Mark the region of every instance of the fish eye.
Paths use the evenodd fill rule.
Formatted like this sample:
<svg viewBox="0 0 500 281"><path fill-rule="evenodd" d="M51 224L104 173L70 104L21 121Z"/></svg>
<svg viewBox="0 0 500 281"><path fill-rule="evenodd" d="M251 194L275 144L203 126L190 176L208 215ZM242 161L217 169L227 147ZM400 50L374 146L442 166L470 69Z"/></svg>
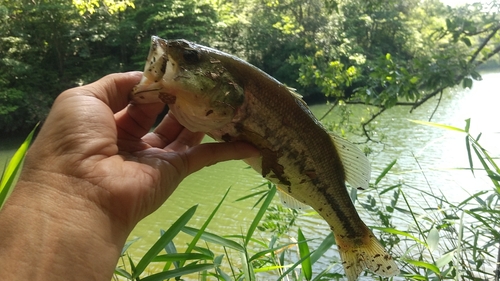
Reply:
<svg viewBox="0 0 500 281"><path fill-rule="evenodd" d="M186 50L184 50L183 57L186 62L191 63L195 63L199 62L200 57L199 56L198 52L194 50L188 49Z"/></svg>

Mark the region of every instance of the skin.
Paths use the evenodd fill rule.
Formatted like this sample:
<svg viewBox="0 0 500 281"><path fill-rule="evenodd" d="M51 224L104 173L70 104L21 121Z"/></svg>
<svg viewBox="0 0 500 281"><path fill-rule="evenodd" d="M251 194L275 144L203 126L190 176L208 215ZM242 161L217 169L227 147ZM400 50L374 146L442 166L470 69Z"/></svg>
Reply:
<svg viewBox="0 0 500 281"><path fill-rule="evenodd" d="M164 107L162 103L134 105L129 104L128 95L141 78L140 71L109 75L91 84L65 91L57 98L45 123L29 151L19 180L13 192L0 212L0 260L3 280L110 280L122 248L129 234L138 222L161 206L185 177L202 168L225 160L259 157L259 152L251 145L241 142L200 144L203 134L190 132L179 124L172 116L167 115L153 133L148 133L158 115Z"/></svg>

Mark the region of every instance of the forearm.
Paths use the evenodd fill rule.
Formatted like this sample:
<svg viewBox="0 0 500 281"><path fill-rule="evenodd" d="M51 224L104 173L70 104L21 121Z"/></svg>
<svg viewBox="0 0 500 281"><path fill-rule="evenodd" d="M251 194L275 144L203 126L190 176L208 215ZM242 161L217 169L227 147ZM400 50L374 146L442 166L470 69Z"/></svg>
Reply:
<svg viewBox="0 0 500 281"><path fill-rule="evenodd" d="M57 188L27 181L19 181L15 191L0 213L0 263L2 267L2 280L110 280L127 233L118 229L104 212L86 199L73 194L68 194ZM62 179L58 184L72 184L66 180Z"/></svg>

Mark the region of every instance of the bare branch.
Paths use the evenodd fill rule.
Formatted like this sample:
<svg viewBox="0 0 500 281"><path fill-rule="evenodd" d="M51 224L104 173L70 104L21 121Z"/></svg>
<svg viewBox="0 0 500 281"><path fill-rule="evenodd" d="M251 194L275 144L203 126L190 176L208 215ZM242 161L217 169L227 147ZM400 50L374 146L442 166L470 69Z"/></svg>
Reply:
<svg viewBox="0 0 500 281"><path fill-rule="evenodd" d="M371 118L365 122L362 123L362 127L363 133L367 139L367 142L370 141L374 142L379 143L380 141L373 140L369 135L369 132L367 128L366 127L374 120L386 110L386 108L384 107L379 107L380 109L377 113L373 114Z"/></svg>
<svg viewBox="0 0 500 281"><path fill-rule="evenodd" d="M319 117L319 121L321 121L335 108L338 103L338 99L336 99L332 105L320 119Z"/></svg>
<svg viewBox="0 0 500 281"><path fill-rule="evenodd" d="M438 104L437 102L436 106L428 120L430 122L432 119L434 115L437 111L437 110L440 105L441 99L442 101L443 91L441 91L440 94L438 101Z"/></svg>

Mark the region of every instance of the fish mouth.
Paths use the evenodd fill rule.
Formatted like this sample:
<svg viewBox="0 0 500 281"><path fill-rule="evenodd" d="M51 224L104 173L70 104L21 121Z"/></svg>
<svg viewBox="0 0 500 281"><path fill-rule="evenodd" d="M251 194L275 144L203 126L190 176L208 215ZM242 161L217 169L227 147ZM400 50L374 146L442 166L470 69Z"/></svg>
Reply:
<svg viewBox="0 0 500 281"><path fill-rule="evenodd" d="M184 50L184 55L191 50L193 55L197 54L194 48L188 41L182 40L167 41L158 37L154 36L151 39L151 46L141 81L133 90L131 94L132 103L155 103L162 102L168 105L171 113L176 117L180 124L193 132L202 132L207 133L221 128L230 122L235 112L235 108L213 100L212 96L201 90L197 89L203 79L209 79L194 70L187 68L186 63L183 59L186 59L186 54L181 58L175 56L179 50Z"/></svg>

